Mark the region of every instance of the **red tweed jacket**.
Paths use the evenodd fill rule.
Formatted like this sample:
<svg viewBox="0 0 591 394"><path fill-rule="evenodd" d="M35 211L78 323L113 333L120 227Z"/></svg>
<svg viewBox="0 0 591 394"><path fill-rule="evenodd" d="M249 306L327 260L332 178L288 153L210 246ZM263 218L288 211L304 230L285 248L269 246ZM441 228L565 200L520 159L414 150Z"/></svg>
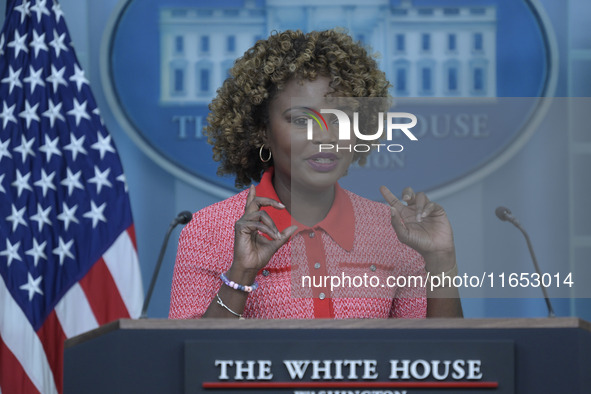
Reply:
<svg viewBox="0 0 591 394"><path fill-rule="evenodd" d="M343 189L337 184L334 203L327 217L312 228L294 222L287 211L266 208L280 231L292 224L298 224L298 231L273 257L265 268L260 271L257 277L259 288L249 295L243 315L247 318L386 318L390 317L411 318L425 318L427 304L425 288L416 285L412 278L425 278L424 260L419 254L399 241L390 223L390 213L387 205L368 200ZM169 318L183 319L201 317L222 285L220 274L228 270L232 262L234 238L234 224L244 213L247 190L197 212L181 232L173 278ZM266 172L256 190L257 195L278 199L272 187L272 170Z"/></svg>

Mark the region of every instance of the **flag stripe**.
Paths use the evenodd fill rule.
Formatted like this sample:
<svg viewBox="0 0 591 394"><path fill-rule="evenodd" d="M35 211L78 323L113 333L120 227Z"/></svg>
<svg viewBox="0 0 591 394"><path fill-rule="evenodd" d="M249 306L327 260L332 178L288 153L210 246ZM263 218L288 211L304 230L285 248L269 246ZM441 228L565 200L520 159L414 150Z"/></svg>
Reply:
<svg viewBox="0 0 591 394"><path fill-rule="evenodd" d="M2 277L0 277L0 303L3 307L0 313L0 332L3 340L6 346L18 361L31 380L34 386L43 394L48 394L57 393L57 389L41 342L20 307L14 300L8 290ZM7 368L3 363L2 368Z"/></svg>
<svg viewBox="0 0 591 394"><path fill-rule="evenodd" d="M63 350L66 337L57 318L55 311L52 311L45 321L41 328L36 332L42 344L51 369L58 392L62 392L63 386Z"/></svg>
<svg viewBox="0 0 591 394"><path fill-rule="evenodd" d="M128 229L119 236L108 250L104 253L103 258L109 270L129 313L132 318L138 318L140 314L143 301L143 293L138 258L134 243L134 239L130 237L130 233L134 233L133 229ZM122 265L122 261L127 263Z"/></svg>
<svg viewBox="0 0 591 394"><path fill-rule="evenodd" d="M29 378L29 377L20 364L5 344L0 336L0 394L3 389L5 393L38 394L39 392Z"/></svg>
<svg viewBox="0 0 591 394"><path fill-rule="evenodd" d="M137 245L135 229L135 226L132 222L132 224L127 230L127 232L130 238L134 248L137 252Z"/></svg>
<svg viewBox="0 0 591 394"><path fill-rule="evenodd" d="M56 306L55 310L65 335L69 338L91 330L98 327L98 323L95 317L85 294L79 284L75 284L64 296ZM75 310L75 314L70 312Z"/></svg>
<svg viewBox="0 0 591 394"><path fill-rule="evenodd" d="M100 326L118 318L128 317L130 316L119 293L116 285L102 257L96 262L88 273L79 282L87 298Z"/></svg>

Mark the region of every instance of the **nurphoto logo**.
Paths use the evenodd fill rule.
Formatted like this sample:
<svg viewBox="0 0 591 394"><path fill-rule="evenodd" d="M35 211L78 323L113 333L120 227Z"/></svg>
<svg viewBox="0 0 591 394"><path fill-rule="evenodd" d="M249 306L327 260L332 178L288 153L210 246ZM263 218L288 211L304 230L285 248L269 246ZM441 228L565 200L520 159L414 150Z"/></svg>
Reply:
<svg viewBox="0 0 591 394"><path fill-rule="evenodd" d="M367 152L374 149L380 152L381 148L393 153L402 152L404 148L401 144L393 144L377 143L382 139L384 132L384 121L387 123L385 128L387 141L392 141L395 130L400 130L410 141L418 141L415 135L409 130L417 125L417 118L414 114L405 112L389 112L384 115L383 111L377 114L377 131L368 133L367 127L360 127L360 120L359 112L353 112L353 128L351 124L350 116L344 111L337 109L320 109L320 112L308 107L303 107L304 113L310 117L307 121L307 140L314 140L314 124L316 123L320 128L320 132L328 132L328 124L322 114L329 114L333 115L338 126L338 141L349 141L352 139L351 130L354 132L354 138L358 141L374 141L374 143L359 143L346 145L336 144L319 144L319 151L352 151L360 153ZM368 122L362 122L364 126Z"/></svg>

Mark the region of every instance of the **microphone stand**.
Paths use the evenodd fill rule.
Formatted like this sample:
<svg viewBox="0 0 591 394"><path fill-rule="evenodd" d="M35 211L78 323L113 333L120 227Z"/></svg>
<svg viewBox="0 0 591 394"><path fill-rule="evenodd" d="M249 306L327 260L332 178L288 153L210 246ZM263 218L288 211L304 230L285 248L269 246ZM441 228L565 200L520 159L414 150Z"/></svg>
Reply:
<svg viewBox="0 0 591 394"><path fill-rule="evenodd" d="M503 221L508 221L521 231L524 236L526 240L529 251L536 271L540 278L541 279L542 277L532 245L529 236L525 230L516 219L508 208L502 207L496 207L495 213L498 218ZM543 283L543 279L541 282L541 287L548 311L548 317L556 317L548 295L547 292L546 287Z"/></svg>
<svg viewBox="0 0 591 394"><path fill-rule="evenodd" d="M187 211L182 211L184 212L179 213L176 218L172 221L164 238L157 261L145 299L143 305L141 313L140 318L141 319L147 318L147 310L155 285L162 263L169 239L172 232L175 227L179 224L185 224L189 222L192 217L191 213Z"/></svg>
<svg viewBox="0 0 591 394"><path fill-rule="evenodd" d="M536 271L540 277L542 277L532 245L529 237L527 233L517 220L510 220L510 222L516 226L521 232L524 236L534 265ZM548 295L547 292L546 287L541 280L541 287L547 307L548 311L548 317L556 317Z"/></svg>

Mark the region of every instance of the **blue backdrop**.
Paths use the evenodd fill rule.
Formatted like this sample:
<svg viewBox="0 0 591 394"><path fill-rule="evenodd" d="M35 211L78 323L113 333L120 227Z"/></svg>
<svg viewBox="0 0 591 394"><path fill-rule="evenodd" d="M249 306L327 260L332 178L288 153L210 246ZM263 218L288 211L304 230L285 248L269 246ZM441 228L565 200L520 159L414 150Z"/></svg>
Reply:
<svg viewBox="0 0 591 394"><path fill-rule="evenodd" d="M591 88L591 37L587 24L591 17L591 4L586 0L539 0L552 27L558 51L555 97L575 97L573 105L580 106L578 123L560 123L560 117L554 117L553 124L546 122L505 162L483 177L448 194L441 194L437 199L446 209L454 227L460 270L476 270L485 267L508 267L517 272L532 270L528 252L521 235L507 224L499 222L494 216L494 209L499 205L508 205L530 233L541 267L549 271L567 268L575 274L575 280L588 285L591 280L591 211L585 197L591 194L591 135L588 130ZM85 69L107 126L116 142L128 180L145 288L151 276L162 238L172 218L182 210L195 211L220 199L219 195L198 188L188 181L171 175L143 151L126 132L107 101L103 84L101 50L111 19L117 12L122 3L117 0L61 0L61 4L81 62ZM545 316L545 305L542 299L475 299L463 299L466 317ZM535 36L529 19L520 21L506 17L505 13L523 12L517 8L524 6L522 0L510 0L498 9L499 30L497 46L526 57L541 57L540 46L532 45L533 54L521 41L501 33L511 29ZM542 68L524 69L517 55L513 62L504 63L498 69L497 96L520 96L522 91L514 92L514 87L528 81L535 87L541 76L548 71ZM148 313L150 317L166 317L168 311L170 287L178 234L176 230L165 258L164 265ZM591 321L591 304L588 299L566 298L554 300L556 313L562 316L575 315ZM454 4L491 4L487 1L449 0ZM427 0L413 0L414 5L433 4ZM147 121L150 110L145 108L145 118L137 115ZM502 23L524 24L511 27ZM125 99L132 102L135 96L131 95ZM6 0L0 0L3 9Z"/></svg>

